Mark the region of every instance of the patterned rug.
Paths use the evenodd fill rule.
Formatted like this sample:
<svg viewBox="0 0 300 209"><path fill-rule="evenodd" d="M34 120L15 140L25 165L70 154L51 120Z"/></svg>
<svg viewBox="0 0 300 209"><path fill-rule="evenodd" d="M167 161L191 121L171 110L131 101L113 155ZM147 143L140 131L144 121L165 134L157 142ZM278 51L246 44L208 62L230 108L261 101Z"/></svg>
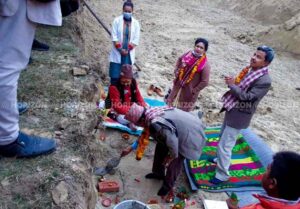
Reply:
<svg viewBox="0 0 300 209"><path fill-rule="evenodd" d="M248 142L244 139L243 135L239 135L236 144L233 149L233 152L229 172L231 176L228 182L218 185L214 185L208 182L215 176L216 163L208 162L212 159L216 157L217 146L219 139L220 127L212 127L205 130L207 137L207 141L206 145L203 149L202 157L198 160L188 160L187 164L190 176L191 176L193 181L198 188L210 191L217 190L222 190L231 188L248 187L261 187L261 180L263 175L266 171L259 158L250 146Z"/></svg>

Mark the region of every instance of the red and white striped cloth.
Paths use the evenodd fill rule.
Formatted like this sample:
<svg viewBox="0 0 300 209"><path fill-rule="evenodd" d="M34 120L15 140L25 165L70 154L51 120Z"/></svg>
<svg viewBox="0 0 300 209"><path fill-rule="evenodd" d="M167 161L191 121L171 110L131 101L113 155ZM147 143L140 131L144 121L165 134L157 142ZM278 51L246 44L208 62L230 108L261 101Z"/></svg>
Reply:
<svg viewBox="0 0 300 209"><path fill-rule="evenodd" d="M265 67L254 71L252 70L247 74L237 86L243 91L246 91L253 82L262 76L266 74L268 74L268 69L269 68ZM238 98L233 95L230 91L228 91L222 96L221 100L223 103L223 108L224 108L228 111L229 111L238 104Z"/></svg>
<svg viewBox="0 0 300 209"><path fill-rule="evenodd" d="M164 111L175 109L173 107L165 106L161 107L156 107L147 109L145 113L145 120L148 126L150 124L152 120L159 116L162 116L164 113Z"/></svg>
<svg viewBox="0 0 300 209"><path fill-rule="evenodd" d="M145 108L135 103L134 102L127 113L126 112L125 119L135 124L139 121L143 114ZM173 107L165 106L161 107L155 107L147 109L146 108L145 117L146 125L149 125L153 119L164 114L164 111L174 109Z"/></svg>

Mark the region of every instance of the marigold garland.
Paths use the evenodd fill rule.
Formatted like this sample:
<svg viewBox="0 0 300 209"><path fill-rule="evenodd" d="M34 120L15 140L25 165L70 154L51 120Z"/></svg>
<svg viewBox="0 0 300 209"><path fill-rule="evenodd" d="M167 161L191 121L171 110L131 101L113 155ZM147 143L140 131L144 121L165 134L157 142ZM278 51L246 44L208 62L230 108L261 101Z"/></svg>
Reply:
<svg viewBox="0 0 300 209"><path fill-rule="evenodd" d="M250 69L250 67L245 67L238 75L235 79L235 84L239 84L243 78L247 75Z"/></svg>
<svg viewBox="0 0 300 209"><path fill-rule="evenodd" d="M144 130L138 140L138 146L136 152L136 160L141 160L147 147L149 143L150 131L149 127L145 127Z"/></svg>
<svg viewBox="0 0 300 209"><path fill-rule="evenodd" d="M185 83L186 84L187 84L192 81L194 77L196 72L197 72L198 68L198 66L203 60L204 58L205 60L206 56L204 53L203 56L199 59L197 61L189 75L189 77ZM185 71L185 68L183 67L181 68L180 68L178 76L179 80L182 81Z"/></svg>

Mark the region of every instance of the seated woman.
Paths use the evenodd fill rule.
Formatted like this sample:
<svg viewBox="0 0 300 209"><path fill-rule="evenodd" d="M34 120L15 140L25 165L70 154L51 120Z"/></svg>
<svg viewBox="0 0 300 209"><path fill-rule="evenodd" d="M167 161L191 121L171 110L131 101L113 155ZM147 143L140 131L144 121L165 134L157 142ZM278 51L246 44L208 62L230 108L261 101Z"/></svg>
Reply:
<svg viewBox="0 0 300 209"><path fill-rule="evenodd" d="M110 115L113 115L114 119L115 119L120 123L124 125L128 125L132 130L135 126L125 119L124 120L124 115L128 112L132 104L135 103L139 104L141 106L146 107L147 105L144 100L140 92L136 81L133 76L132 66L128 64L124 64L121 68L120 78L117 84L110 84L108 95L106 101L106 106L112 109Z"/></svg>
<svg viewBox="0 0 300 209"><path fill-rule="evenodd" d="M167 104L188 112L193 110L196 101L201 90L205 88L209 84L210 66L207 59L206 52L208 49L208 40L201 38L199 38L195 41L194 50L189 51L182 55L178 60L176 64L175 74L175 78L173 82L173 87L170 92L166 99Z"/></svg>

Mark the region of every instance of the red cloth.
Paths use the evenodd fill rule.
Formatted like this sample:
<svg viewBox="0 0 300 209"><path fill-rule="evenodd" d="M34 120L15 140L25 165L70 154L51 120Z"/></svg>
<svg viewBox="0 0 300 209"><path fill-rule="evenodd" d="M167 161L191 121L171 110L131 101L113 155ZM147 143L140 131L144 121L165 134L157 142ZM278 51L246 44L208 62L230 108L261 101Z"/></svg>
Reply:
<svg viewBox="0 0 300 209"><path fill-rule="evenodd" d="M120 92L116 86L111 85L109 88L109 93L112 105L112 108L119 114L123 114L125 115L129 110L132 104L131 100L131 96L133 92L130 91L130 86L128 86L124 87L124 100L122 104ZM139 104L138 105L146 107L146 104L138 88L138 86L136 86L136 99L135 103Z"/></svg>
<svg viewBox="0 0 300 209"><path fill-rule="evenodd" d="M254 204L240 208L243 209L300 209L300 201L294 204L288 204L288 203L283 201L279 201L279 200L274 198L274 199L266 197L267 196L258 195L254 195L260 202L256 204Z"/></svg>

